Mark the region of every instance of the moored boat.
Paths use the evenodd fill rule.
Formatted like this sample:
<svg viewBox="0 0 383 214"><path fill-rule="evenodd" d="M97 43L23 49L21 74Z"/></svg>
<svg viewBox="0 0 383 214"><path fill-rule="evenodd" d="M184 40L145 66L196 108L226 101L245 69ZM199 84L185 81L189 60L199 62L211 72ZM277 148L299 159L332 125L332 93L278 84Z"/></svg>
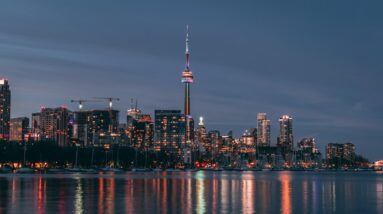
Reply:
<svg viewBox="0 0 383 214"><path fill-rule="evenodd" d="M22 174L27 174L34 173L35 171L34 169L27 167L22 167L20 168L15 170L15 173Z"/></svg>

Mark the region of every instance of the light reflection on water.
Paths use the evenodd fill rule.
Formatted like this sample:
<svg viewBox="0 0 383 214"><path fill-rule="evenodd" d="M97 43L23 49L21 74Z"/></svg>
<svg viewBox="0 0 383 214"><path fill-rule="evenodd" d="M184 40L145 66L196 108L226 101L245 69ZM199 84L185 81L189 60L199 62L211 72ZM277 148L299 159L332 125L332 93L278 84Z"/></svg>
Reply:
<svg viewBox="0 0 383 214"><path fill-rule="evenodd" d="M164 213L281 213L285 214L296 213L383 213L383 174L373 173L339 173L291 172L214 172L201 171L195 172L132 173L99 175L30 175L0 174L0 213Z"/></svg>
<svg viewBox="0 0 383 214"><path fill-rule="evenodd" d="M291 194L291 175L288 173L283 173L279 175L279 179L281 183L281 188L280 193L281 191L281 213L286 214L291 214L292 212L292 204L291 199L292 201Z"/></svg>

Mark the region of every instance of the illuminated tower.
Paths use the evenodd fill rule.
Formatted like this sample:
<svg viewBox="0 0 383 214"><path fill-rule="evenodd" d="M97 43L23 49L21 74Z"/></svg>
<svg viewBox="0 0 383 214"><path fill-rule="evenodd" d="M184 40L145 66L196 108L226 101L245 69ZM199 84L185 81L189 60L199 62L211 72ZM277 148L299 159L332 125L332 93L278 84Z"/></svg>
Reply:
<svg viewBox="0 0 383 214"><path fill-rule="evenodd" d="M190 62L189 41L189 28L187 25L186 36L186 45L185 50L186 62L185 69L182 73L182 83L185 83L184 111L186 127L186 133L185 139L187 143L189 143L193 141L194 135L194 121L191 115L190 108L190 84L193 83L193 76L192 72L190 68Z"/></svg>
<svg viewBox="0 0 383 214"><path fill-rule="evenodd" d="M189 46L189 29L187 25L186 40L186 47L185 51L186 59L186 64L185 69L182 73L182 81L185 85L185 92L184 109L184 113L186 116L190 115L190 84L193 83L193 75L191 70L190 69L190 65L189 61L190 57Z"/></svg>

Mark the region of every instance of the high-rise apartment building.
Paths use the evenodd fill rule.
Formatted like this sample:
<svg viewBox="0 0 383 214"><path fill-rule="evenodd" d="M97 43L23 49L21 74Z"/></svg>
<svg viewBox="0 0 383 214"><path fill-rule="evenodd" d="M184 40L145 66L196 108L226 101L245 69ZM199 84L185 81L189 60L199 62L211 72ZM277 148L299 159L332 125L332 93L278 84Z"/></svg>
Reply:
<svg viewBox="0 0 383 214"><path fill-rule="evenodd" d="M185 142L185 134L186 130L185 123L185 115L181 114L181 110L155 110L155 135L156 143L160 145L162 148L174 150L180 148L183 142Z"/></svg>
<svg viewBox="0 0 383 214"><path fill-rule="evenodd" d="M11 97L11 93L9 85L7 79L2 78L1 80L0 78L0 140L8 140L9 138L10 127Z"/></svg>
<svg viewBox="0 0 383 214"><path fill-rule="evenodd" d="M355 156L355 145L351 143L346 143L342 144L338 143L328 143L326 147L326 159L328 160L332 160L337 159L342 160L353 161L353 160Z"/></svg>
<svg viewBox="0 0 383 214"><path fill-rule="evenodd" d="M131 133L132 131L131 138L131 145L132 145L137 148L146 149L146 150L152 147L153 146L154 132L154 125L151 116L147 114L142 114L138 119L133 121L132 128Z"/></svg>
<svg viewBox="0 0 383 214"><path fill-rule="evenodd" d="M10 141L19 141L19 142L24 140L24 136L27 134L29 125L29 118L25 117L22 117L18 118L12 118L10 121Z"/></svg>
<svg viewBox="0 0 383 214"><path fill-rule="evenodd" d="M132 125L133 121L137 121L141 115L141 111L142 110L138 109L137 102L136 105L131 107L132 108L128 109L127 114L127 125L128 127Z"/></svg>
<svg viewBox="0 0 383 214"><path fill-rule="evenodd" d="M39 112L35 113L32 113L31 122L31 138L36 141L37 141L41 140L41 136L42 132L41 127L41 113Z"/></svg>
<svg viewBox="0 0 383 214"><path fill-rule="evenodd" d="M110 127L112 132L117 132L119 121L118 122L119 115L119 111L115 110L91 110L88 116L89 129L90 133L108 133L110 129Z"/></svg>
<svg viewBox="0 0 383 214"><path fill-rule="evenodd" d="M243 133L242 137L242 141L243 145L250 147L255 147L255 139L253 134L247 130Z"/></svg>
<svg viewBox="0 0 383 214"><path fill-rule="evenodd" d="M319 150L316 145L315 139L313 138L302 138L298 143L297 147L296 160L306 165L307 166L319 166L319 165L321 161L321 154Z"/></svg>
<svg viewBox="0 0 383 214"><path fill-rule="evenodd" d="M200 117L200 118L197 129L197 136L196 136L198 143L202 145L206 142L207 134L206 128L204 124L203 117Z"/></svg>
<svg viewBox="0 0 383 214"><path fill-rule="evenodd" d="M267 117L266 113L259 113L257 117L257 145L261 147L269 147L270 145L270 138L271 140L270 133L270 120L267 119Z"/></svg>
<svg viewBox="0 0 383 214"><path fill-rule="evenodd" d="M91 114L91 111L76 111L78 112L74 112L74 117L73 134L72 138L79 144L85 146L87 146L92 143L92 136L89 132L90 127L89 124L88 120Z"/></svg>
<svg viewBox="0 0 383 214"><path fill-rule="evenodd" d="M70 132L69 124L70 118L70 112L67 108L63 107L53 108L46 108L44 107L41 109L40 116L41 140L52 140L56 142L60 146L69 146Z"/></svg>
<svg viewBox="0 0 383 214"><path fill-rule="evenodd" d="M98 142L95 142L98 136L103 135L108 135L113 134L118 132L119 120L118 121L119 115L119 111L110 109L106 110L97 110L81 111L75 112L74 117L74 125L73 138L80 144L86 146L90 145ZM111 129L112 133L108 133Z"/></svg>
<svg viewBox="0 0 383 214"><path fill-rule="evenodd" d="M279 134L277 142L277 146L281 148L285 151L292 151L293 149L293 125L292 123L293 119L287 115L284 115L280 117L279 122Z"/></svg>

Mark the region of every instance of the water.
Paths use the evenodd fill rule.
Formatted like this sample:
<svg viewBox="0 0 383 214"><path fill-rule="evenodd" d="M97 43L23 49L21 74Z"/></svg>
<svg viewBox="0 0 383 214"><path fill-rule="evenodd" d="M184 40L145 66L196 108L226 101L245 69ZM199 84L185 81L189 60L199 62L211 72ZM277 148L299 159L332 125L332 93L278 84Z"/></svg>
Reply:
<svg viewBox="0 0 383 214"><path fill-rule="evenodd" d="M0 213L287 213L383 213L383 174L372 172L361 172L357 173L345 172L218 172L197 171L199 172L158 172L111 174L101 174L87 175L83 174L39 175L0 174Z"/></svg>

